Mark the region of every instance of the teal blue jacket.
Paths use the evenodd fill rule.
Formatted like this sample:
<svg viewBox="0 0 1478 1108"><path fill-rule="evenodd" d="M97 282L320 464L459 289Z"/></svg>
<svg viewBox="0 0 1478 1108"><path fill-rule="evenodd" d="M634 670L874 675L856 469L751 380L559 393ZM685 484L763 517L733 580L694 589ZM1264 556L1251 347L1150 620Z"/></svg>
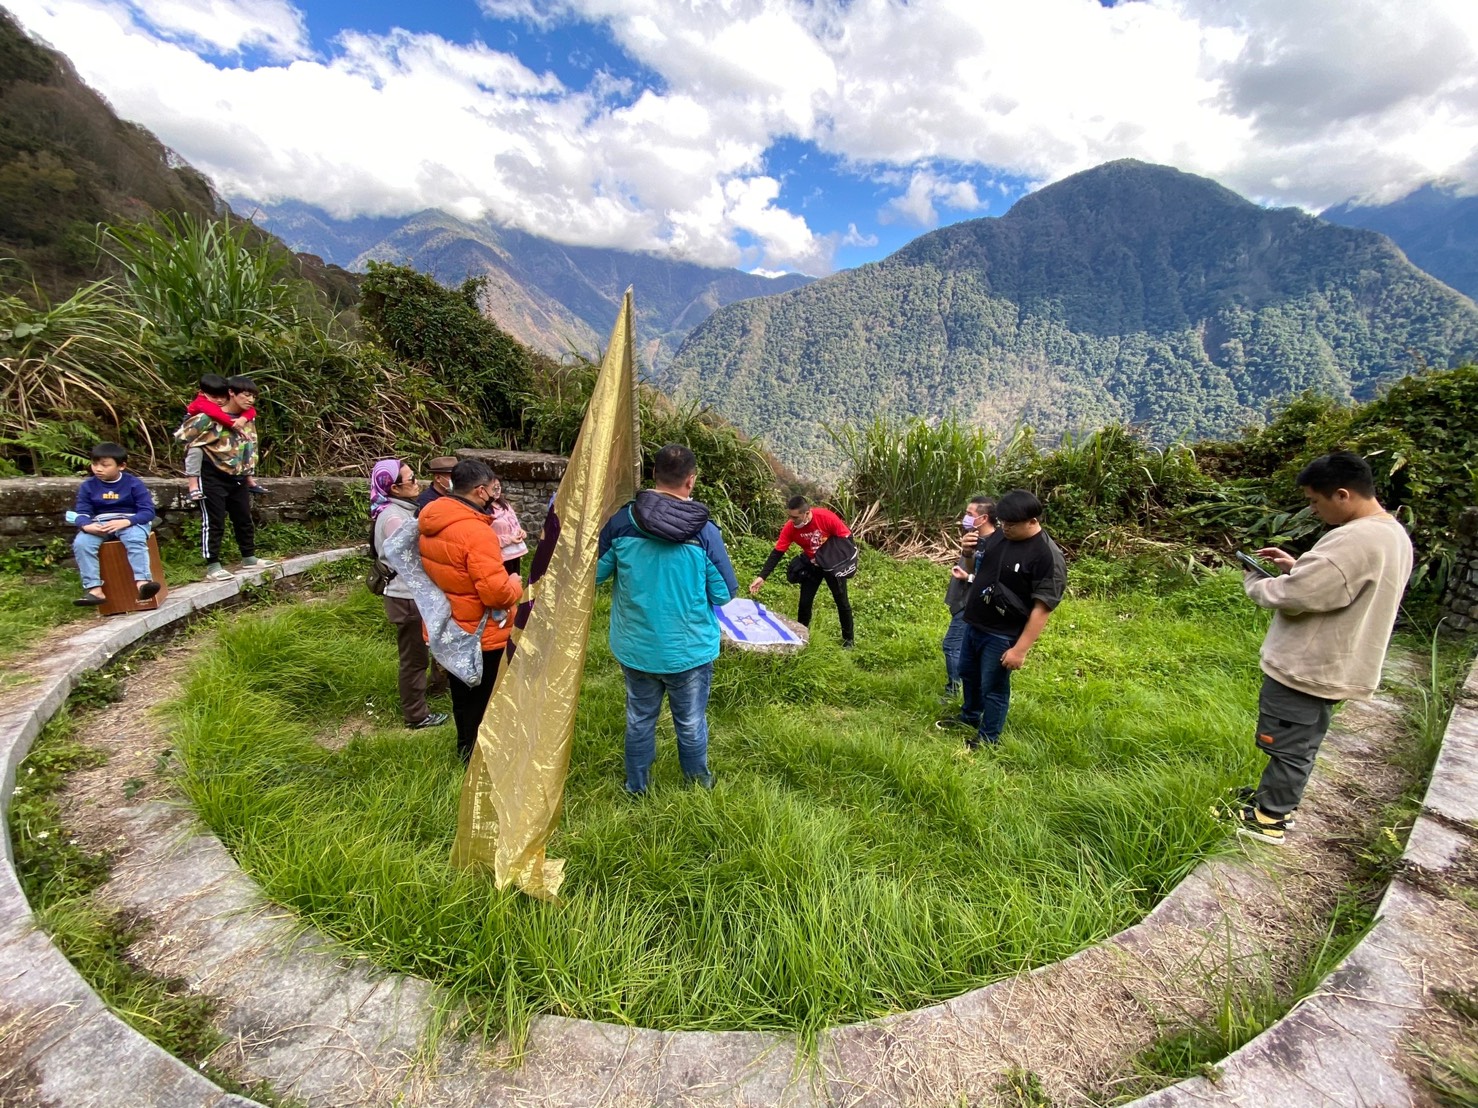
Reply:
<svg viewBox="0 0 1478 1108"><path fill-rule="evenodd" d="M738 593L737 580L721 536L705 505L646 490L608 519L599 536L597 584L614 581L609 640L613 654L623 666L650 673L677 673L711 662L719 653L720 631L712 606L725 604Z"/></svg>

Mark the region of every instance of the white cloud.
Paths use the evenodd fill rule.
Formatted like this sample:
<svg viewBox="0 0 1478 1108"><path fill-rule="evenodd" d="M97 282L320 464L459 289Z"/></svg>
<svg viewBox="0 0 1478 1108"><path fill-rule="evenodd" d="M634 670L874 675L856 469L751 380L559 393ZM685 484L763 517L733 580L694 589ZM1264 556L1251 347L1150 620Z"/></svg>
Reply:
<svg viewBox="0 0 1478 1108"><path fill-rule="evenodd" d="M249 47L261 49L272 58L283 60L306 57L309 53L306 25L302 13L286 0L137 0L137 8L146 22L165 34L222 54L236 54Z"/></svg>
<svg viewBox="0 0 1478 1108"><path fill-rule="evenodd" d="M876 234L861 234L854 222L848 224L847 231L840 241L840 245L865 248L876 246L880 240Z"/></svg>
<svg viewBox="0 0 1478 1108"><path fill-rule="evenodd" d="M767 154L779 139L810 141L861 176L897 181L887 217L932 227L943 214L986 210L974 183L1007 177L1047 182L1112 158L1135 157L1209 175L1259 200L1319 207L1348 198L1388 200L1431 178L1478 188L1478 4L1465 0L1139 0L1106 8L1091 0L737 0L699 5L671 0L479 0L488 14L525 21L524 36L573 19L603 25L623 52L659 76L656 88L635 87L620 58L597 59L589 85L575 89L499 50L424 34L347 32L324 53L312 52L301 12L285 0L6 0L21 22L63 50L125 116L145 123L230 192L268 199L291 195L342 213L397 214L432 205L495 218L563 241L672 252L707 263L826 272L835 248L868 241L856 228L819 235L807 220L826 219L824 202L787 206ZM282 63L250 70L211 61L255 49Z"/></svg>
<svg viewBox="0 0 1478 1108"><path fill-rule="evenodd" d="M988 204L980 199L972 182L946 179L927 169L920 169L911 174L906 192L889 200L879 215L880 222L888 223L903 221L927 228L937 226L939 219L936 202L957 211L970 213L981 212Z"/></svg>

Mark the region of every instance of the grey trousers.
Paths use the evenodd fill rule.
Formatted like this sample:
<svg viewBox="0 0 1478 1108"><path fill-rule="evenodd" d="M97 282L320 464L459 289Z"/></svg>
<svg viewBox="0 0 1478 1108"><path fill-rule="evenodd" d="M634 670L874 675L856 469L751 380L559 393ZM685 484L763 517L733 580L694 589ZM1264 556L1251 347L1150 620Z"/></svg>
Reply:
<svg viewBox="0 0 1478 1108"><path fill-rule="evenodd" d="M1256 801L1265 814L1282 818L1298 806L1311 774L1317 753L1330 725L1333 708L1339 702L1319 698L1286 686L1265 674L1260 694L1256 744L1269 759L1257 788Z"/></svg>

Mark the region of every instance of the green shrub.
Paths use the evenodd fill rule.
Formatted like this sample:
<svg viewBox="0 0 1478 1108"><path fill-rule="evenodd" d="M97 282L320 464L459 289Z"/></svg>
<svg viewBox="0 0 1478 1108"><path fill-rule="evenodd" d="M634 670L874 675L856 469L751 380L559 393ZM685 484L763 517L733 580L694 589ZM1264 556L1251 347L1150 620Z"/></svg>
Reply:
<svg viewBox="0 0 1478 1108"><path fill-rule="evenodd" d="M455 289L444 288L433 279L410 268L371 261L361 287L360 317L371 334L392 354L410 365L422 367L444 387L466 394L482 422L489 428L514 430L518 425L518 402L528 391L537 357L481 313L480 300L487 278L470 278Z"/></svg>

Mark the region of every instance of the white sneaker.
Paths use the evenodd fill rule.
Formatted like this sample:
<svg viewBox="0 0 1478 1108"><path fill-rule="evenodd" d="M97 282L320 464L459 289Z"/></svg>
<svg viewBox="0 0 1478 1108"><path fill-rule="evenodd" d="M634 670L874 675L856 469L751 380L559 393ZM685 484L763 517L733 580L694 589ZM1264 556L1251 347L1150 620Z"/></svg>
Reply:
<svg viewBox="0 0 1478 1108"><path fill-rule="evenodd" d="M235 580L235 575L231 572L223 567L219 567L209 570L205 575L205 579L213 581L230 581Z"/></svg>
<svg viewBox="0 0 1478 1108"><path fill-rule="evenodd" d="M275 568L280 564L271 558L259 557L251 560L243 562L243 569L247 571L253 571L265 569Z"/></svg>

